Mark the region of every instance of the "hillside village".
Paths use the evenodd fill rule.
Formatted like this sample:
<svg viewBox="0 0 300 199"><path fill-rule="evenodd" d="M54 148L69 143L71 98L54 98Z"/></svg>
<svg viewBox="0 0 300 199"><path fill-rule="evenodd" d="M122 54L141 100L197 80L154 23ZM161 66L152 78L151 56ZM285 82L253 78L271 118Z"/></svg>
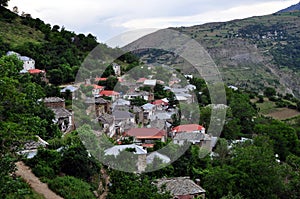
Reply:
<svg viewBox="0 0 300 199"><path fill-rule="evenodd" d="M56 25L52 26L30 16L10 12L0 4L0 32L4 34L0 36L0 144L0 166L0 198L30 198L34 199L49 198L82 199L90 198L109 199L137 198L166 199L200 199L209 198L233 199L299 198L300 128L300 100L290 93L279 93L275 84L265 84L258 90L251 87L243 87L235 79L226 85L221 85L226 94L226 104L213 104L207 82L186 68L185 63L181 60L174 60L172 53L144 49L137 53L127 53L109 63L101 59L94 62L88 62L88 68L83 70L79 66L94 47L99 45L101 53L119 55L120 51L98 43L93 35L76 34ZM208 24L204 32L199 29L192 33L193 38L209 39L217 49L219 39L231 41L262 41L262 47L267 42L284 42L290 39L291 33L282 30L281 26L275 26L270 29L264 26L252 26L253 21L267 20L273 17L280 21L280 17L296 19L298 12L232 21L237 25L233 32L222 32L217 23ZM288 52L284 46L279 50L286 53L293 51L297 56L297 40L293 40L293 44ZM294 61L287 56L276 56L280 61ZM12 33L15 29L22 34L21 38ZM224 120L216 116L224 112ZM181 27L180 29L188 31L194 29ZM297 68L298 64L288 64L292 67ZM216 130L214 125L224 127ZM243 25L244 20L251 25ZM223 26L230 26L230 21ZM255 67L247 64L248 68Z"/></svg>
<svg viewBox="0 0 300 199"><path fill-rule="evenodd" d="M112 168L139 173L152 171L157 161L164 165L171 164L178 157L163 148L169 144L180 147L191 145L208 154L212 158L219 157L220 153L215 151L216 144L218 139L216 135L208 134L205 127L207 123L202 119L203 124L200 125L194 115L201 114L194 110L182 109L192 107L198 109L198 103L202 98L203 92L199 92L201 85L191 74L185 74L173 73L170 78L157 79L157 72L151 65L147 68L148 73L137 75L127 74L122 71L122 66L116 63L111 64L113 70L105 77L89 77L82 82L66 85L60 88L61 96L52 96L41 99L46 106L53 111L55 118L52 122L58 126L64 137L76 130L80 133L81 125L95 126L91 130L94 141L107 137L113 144L103 149L104 159L113 160L105 163L108 168ZM192 180L185 176L174 178L161 178L156 181L159 190L163 181L167 185L167 190L171 192L175 198L193 198L198 197L205 198L205 190L201 187L199 182ZM18 52L8 51L7 56L13 55L23 62L23 68L19 74L39 75L42 81L48 83L45 70L36 69L34 59L22 56ZM38 153L39 147L48 148L49 144L38 135L36 141L27 142L19 153L30 159L34 158ZM129 151L134 155L128 168L120 168L125 165L117 158ZM229 146L227 150L232 148L234 144L247 142L253 139L236 137ZM87 154L97 156L99 152L95 153L86 144ZM239 88L229 84L230 92L239 92ZM89 119L86 124L78 122L86 115ZM182 183L187 183L185 190L178 190ZM226 105L218 105L219 110L230 108ZM83 107L83 110L79 111L81 115L76 114L77 106ZM162 74L169 69L165 68L158 68ZM73 105L66 105L66 101L72 100ZM63 150L59 147L58 151Z"/></svg>

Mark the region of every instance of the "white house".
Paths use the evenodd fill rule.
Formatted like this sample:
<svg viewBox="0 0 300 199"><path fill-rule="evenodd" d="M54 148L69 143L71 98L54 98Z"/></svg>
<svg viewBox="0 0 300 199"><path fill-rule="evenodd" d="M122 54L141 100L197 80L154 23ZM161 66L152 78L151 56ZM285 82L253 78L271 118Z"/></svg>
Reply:
<svg viewBox="0 0 300 199"><path fill-rule="evenodd" d="M28 72L30 70L35 69L35 61L31 58L26 56L22 56L18 53L13 51L8 51L6 55L8 56L12 55L16 55L20 61L21 60L23 63L23 68L22 72Z"/></svg>

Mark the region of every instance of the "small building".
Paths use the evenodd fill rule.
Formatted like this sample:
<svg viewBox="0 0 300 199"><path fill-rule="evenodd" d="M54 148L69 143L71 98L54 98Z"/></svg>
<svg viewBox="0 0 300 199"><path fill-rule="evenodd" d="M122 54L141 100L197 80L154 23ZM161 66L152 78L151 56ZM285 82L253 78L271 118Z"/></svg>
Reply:
<svg viewBox="0 0 300 199"><path fill-rule="evenodd" d="M34 69L35 69L35 61L31 58L26 56L22 56L18 53L13 51L8 51L6 55L8 56L12 55L16 55L17 56L19 60L23 62L23 69L24 71L28 71Z"/></svg>
<svg viewBox="0 0 300 199"><path fill-rule="evenodd" d="M45 141L41 138L38 136L36 136L37 140L35 140L27 141L24 145L22 150L17 153L20 155L24 155L27 159L31 159L31 158L35 157L38 151L38 148L46 148L49 144L49 143Z"/></svg>
<svg viewBox="0 0 300 199"><path fill-rule="evenodd" d="M166 141L167 137L167 133L166 131L155 128L132 128L124 133L124 136L130 136L134 137L134 141L135 143L144 144L153 144L158 140L164 142Z"/></svg>
<svg viewBox="0 0 300 199"><path fill-rule="evenodd" d="M145 171L147 165L146 161L146 157L147 151L140 146L133 144L129 144L131 145L117 145L107 149L104 152L105 156L110 155L112 155L116 157L123 151L124 151L127 149L131 149L133 152L133 154L137 155L136 164L137 172L140 173Z"/></svg>
<svg viewBox="0 0 300 199"><path fill-rule="evenodd" d="M112 64L112 65L114 72L116 76L121 76L121 66L115 63Z"/></svg>
<svg viewBox="0 0 300 199"><path fill-rule="evenodd" d="M97 118L101 128L101 131L108 135L110 137L112 137L117 133L119 132L116 132L115 121L114 117L112 115L108 114L104 113L106 114L102 114Z"/></svg>
<svg viewBox="0 0 300 199"><path fill-rule="evenodd" d="M171 159L167 156L157 152L158 151L155 151L149 154L147 154L146 159L147 164L149 164L153 163L155 158L159 159L163 164L167 164L171 162Z"/></svg>
<svg viewBox="0 0 300 199"><path fill-rule="evenodd" d="M67 86L59 91L62 93L66 93L68 89L71 93L74 93L77 89L78 91L78 88L74 86L70 85Z"/></svg>
<svg viewBox="0 0 300 199"><path fill-rule="evenodd" d="M148 86L154 88L156 86L157 82L157 80L153 79L155 80L150 79L146 79L143 84L144 86Z"/></svg>
<svg viewBox="0 0 300 199"><path fill-rule="evenodd" d="M65 100L61 98L57 97L48 97L43 100L45 104L45 106L47 106L49 108L65 108Z"/></svg>
<svg viewBox="0 0 300 199"><path fill-rule="evenodd" d="M112 90L102 90L99 94L99 96L104 97L111 97L112 101L114 101L120 97L120 93Z"/></svg>
<svg viewBox="0 0 300 199"><path fill-rule="evenodd" d="M197 184L188 177L178 177L174 178L166 178L158 179L156 183L157 186L160 192L163 192L164 190L170 192L174 199L191 199L200 198L205 199L205 195L206 191L199 185Z"/></svg>
<svg viewBox="0 0 300 199"><path fill-rule="evenodd" d="M172 129L172 132L174 136L179 133L187 133L196 132L200 132L204 134L205 132L205 128L203 126L196 124L184 124L186 125L181 125L177 126Z"/></svg>
<svg viewBox="0 0 300 199"><path fill-rule="evenodd" d="M57 97L48 97L43 100L46 106L51 109L54 113L55 114L55 118L54 123L58 124L59 127L62 132L67 132L71 130L73 130L74 126L73 121L73 114L65 108L65 100L61 98Z"/></svg>
<svg viewBox="0 0 300 199"><path fill-rule="evenodd" d="M153 115L156 109L156 106L152 104L148 103L146 104L145 104L142 106L141 107L144 113L144 118L145 120L149 120Z"/></svg>

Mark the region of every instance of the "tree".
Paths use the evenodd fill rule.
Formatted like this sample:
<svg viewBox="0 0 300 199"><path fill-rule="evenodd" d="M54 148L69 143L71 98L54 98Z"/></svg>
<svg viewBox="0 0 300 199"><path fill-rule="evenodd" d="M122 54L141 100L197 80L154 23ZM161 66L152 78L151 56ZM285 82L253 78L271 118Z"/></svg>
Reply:
<svg viewBox="0 0 300 199"><path fill-rule="evenodd" d="M255 132L262 135L269 136L273 141L274 139L274 148L275 152L279 155L280 160L285 160L286 158L290 153L299 154L299 142L295 129L282 122L274 120L271 121L266 124L257 124L255 127Z"/></svg>
<svg viewBox="0 0 300 199"><path fill-rule="evenodd" d="M264 95L268 97L272 97L276 95L276 90L274 88L270 87L266 87L264 91Z"/></svg>
<svg viewBox="0 0 300 199"><path fill-rule="evenodd" d="M8 7L8 1L10 0L0 0L0 6L6 7L7 5Z"/></svg>

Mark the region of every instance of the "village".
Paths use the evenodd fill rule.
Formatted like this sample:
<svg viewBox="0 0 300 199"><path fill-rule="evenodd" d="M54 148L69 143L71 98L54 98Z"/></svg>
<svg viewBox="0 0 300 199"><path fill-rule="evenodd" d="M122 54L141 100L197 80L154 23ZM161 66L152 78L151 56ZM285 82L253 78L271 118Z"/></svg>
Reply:
<svg viewBox="0 0 300 199"><path fill-rule="evenodd" d="M192 144L211 152L217 141L217 137L207 134L204 126L197 123L188 123L188 116L181 114L179 107L181 103L187 104L191 104L196 101L194 92L196 85L188 84L183 87L180 84L181 79L176 76L176 74L171 77L171 81L166 84L162 80L152 79L150 75L133 80L127 81L128 78L121 76L121 66L117 64L113 63L113 69L117 80L117 84L128 85L130 89L126 92L119 92L106 89L105 83L109 77L98 77L86 79L86 81L76 85L72 84L63 86L60 91L63 96L71 95L72 100L76 100L79 96L86 106L86 114L92 116L99 124L97 131L114 140L118 144L104 150L105 155L117 157L121 152L130 149L138 158L136 165L136 171L139 173L145 172L147 167L158 159L165 165L170 164L175 160L170 157L157 151L152 151L156 143L163 143L164 146L170 143L180 146L187 144ZM66 107L65 98L54 96L45 98L42 100L46 106L52 110L55 116L54 123L58 125L64 136L76 129L76 119L74 119L74 113L70 107ZM174 192L173 195L189 195L205 197L205 191L198 183L191 180L187 177L163 179L158 181L158 186L162 186L162 182L166 183L170 183L170 191L175 190L183 184L187 184L185 189L180 189L178 193ZM41 75L46 82L46 72L35 68L34 59L23 56L15 52L10 51L6 55L16 55L23 63L23 69L20 73L28 73L32 75ZM37 153L39 147L47 147L48 143L38 136L38 141L26 143L24 151L20 152L28 157L26 158L33 158ZM156 98L154 91L158 88L163 90L158 91L167 94L162 98ZM186 119L184 124L180 124L180 118ZM187 193L189 189L192 189L191 193ZM191 77L190 74L185 77Z"/></svg>

